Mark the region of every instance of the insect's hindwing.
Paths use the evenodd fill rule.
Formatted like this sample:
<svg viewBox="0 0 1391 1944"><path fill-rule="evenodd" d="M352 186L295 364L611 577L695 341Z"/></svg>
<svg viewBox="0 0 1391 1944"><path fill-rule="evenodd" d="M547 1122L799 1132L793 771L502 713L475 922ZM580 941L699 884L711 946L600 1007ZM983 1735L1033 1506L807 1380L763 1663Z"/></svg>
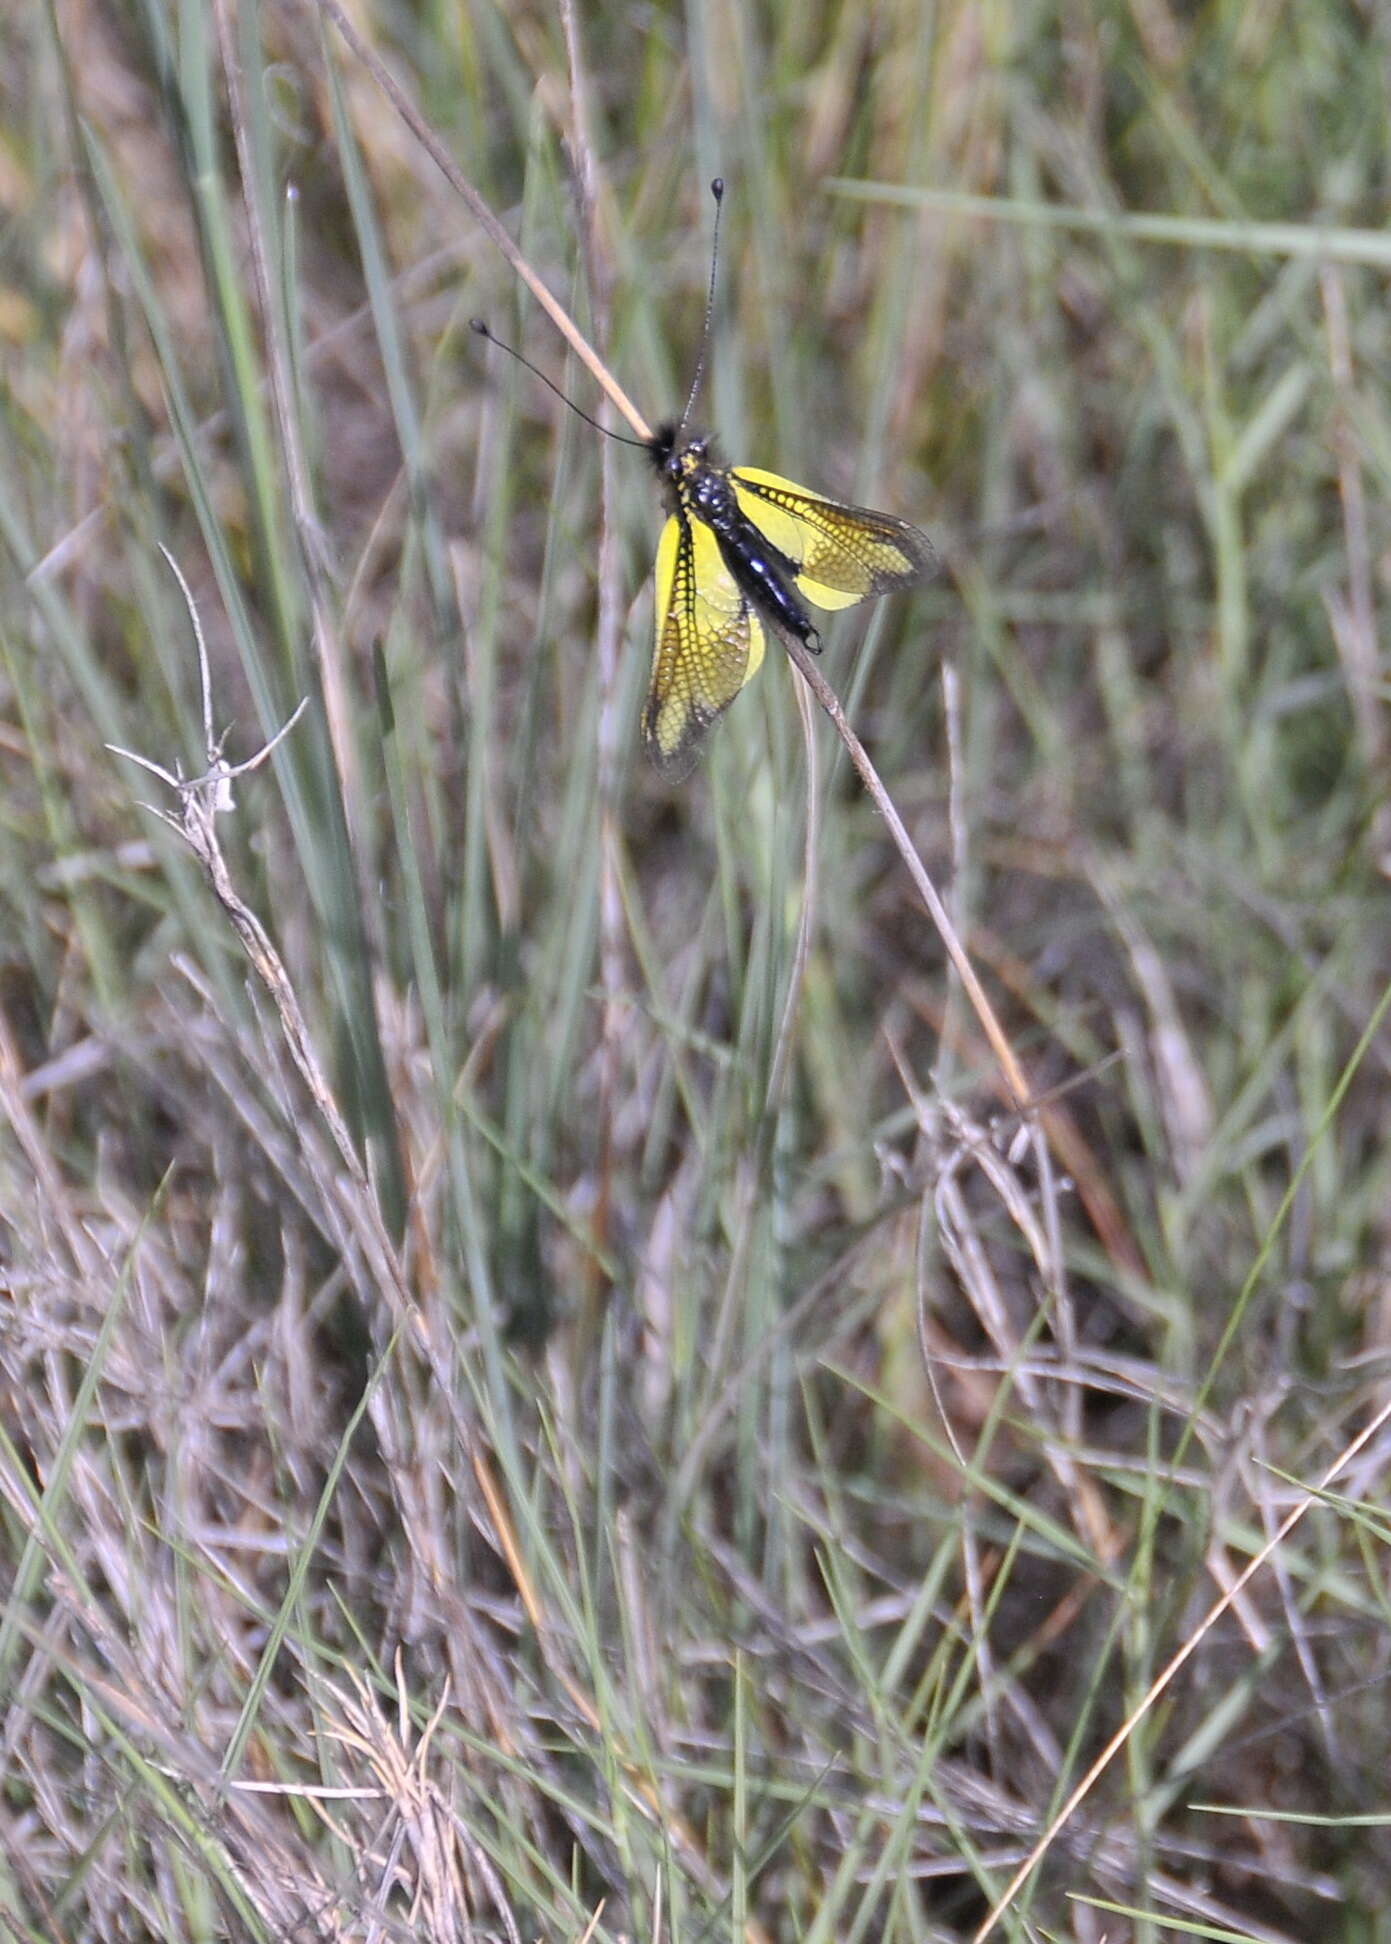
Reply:
<svg viewBox="0 0 1391 1944"><path fill-rule="evenodd" d="M908 523L869 509L837 503L771 472L739 466L729 474L741 512L794 565L796 589L814 605L831 611L914 584L930 573L936 561L925 535Z"/></svg>
<svg viewBox="0 0 1391 1944"><path fill-rule="evenodd" d="M762 623L730 574L714 531L682 510L668 518L659 543L656 564L656 618L654 660L643 722L645 744L657 765L668 773L683 774L693 763L704 733L761 665L766 640Z"/></svg>

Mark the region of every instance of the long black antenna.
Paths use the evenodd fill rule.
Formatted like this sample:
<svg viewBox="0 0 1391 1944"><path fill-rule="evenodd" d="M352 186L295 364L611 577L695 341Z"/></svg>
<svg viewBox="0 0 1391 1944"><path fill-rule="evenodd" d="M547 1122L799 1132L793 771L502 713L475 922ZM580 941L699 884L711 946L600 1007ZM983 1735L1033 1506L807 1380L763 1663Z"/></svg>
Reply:
<svg viewBox="0 0 1391 1944"><path fill-rule="evenodd" d="M724 190L723 178L716 177L709 186L716 205L712 246L710 275L704 319L696 367L689 394L678 425L678 434L685 428L695 401L704 371L715 299L720 220Z"/></svg>
<svg viewBox="0 0 1391 1944"><path fill-rule="evenodd" d="M475 317L470 320L470 328L478 335L509 354L542 381L563 402L580 417L604 435L618 442L646 449L646 441L619 434L606 427L570 399L550 377L523 354L495 335L483 319Z"/></svg>

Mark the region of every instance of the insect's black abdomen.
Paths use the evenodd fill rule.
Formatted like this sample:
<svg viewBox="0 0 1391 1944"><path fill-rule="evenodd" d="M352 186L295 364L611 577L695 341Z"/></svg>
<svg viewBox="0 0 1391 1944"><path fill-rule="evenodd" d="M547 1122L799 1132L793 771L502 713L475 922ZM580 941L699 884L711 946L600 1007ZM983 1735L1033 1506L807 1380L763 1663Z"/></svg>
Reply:
<svg viewBox="0 0 1391 1944"><path fill-rule="evenodd" d="M819 633L788 584L795 566L737 513L731 522L711 521L722 555L737 586L774 626L798 638L811 652L819 652Z"/></svg>

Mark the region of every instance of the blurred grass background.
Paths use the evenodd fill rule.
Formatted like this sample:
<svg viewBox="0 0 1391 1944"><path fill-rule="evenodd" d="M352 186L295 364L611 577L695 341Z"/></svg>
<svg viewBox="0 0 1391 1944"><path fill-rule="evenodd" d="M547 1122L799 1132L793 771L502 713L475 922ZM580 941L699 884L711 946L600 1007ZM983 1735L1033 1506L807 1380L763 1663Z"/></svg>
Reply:
<svg viewBox="0 0 1391 1944"><path fill-rule="evenodd" d="M654 422L684 397L700 321L714 173L728 182L723 270L704 411L727 453L923 524L945 563L931 589L835 620L824 657L983 973L1048 1113L1050 1168L1026 1145L903 869L823 724L810 948L800 969L807 763L780 655L729 713L692 778L669 789L637 754L659 510L643 458L606 445L465 326L480 313L595 409L597 397L362 66L306 0L48 0L0 22L4 466L0 466L0 1213L0 1918L15 1939L578 1938L602 1899L597 1937L949 1940L974 1936L1067 1790L1220 1593L1385 1398L1389 1328L1386 745L1379 635L1389 575L1388 17L1375 5L1255 0L586 8L356 2L359 29ZM1209 1633L996 1923L1003 1939L1388 1938L1386 1443L1377 1436ZM188 850L139 803L176 800L109 743L195 777L207 767L193 632L160 544L187 575L208 641L215 728L235 764L310 705L217 827L235 893L265 924L364 1172L336 1146L276 1004Z"/></svg>

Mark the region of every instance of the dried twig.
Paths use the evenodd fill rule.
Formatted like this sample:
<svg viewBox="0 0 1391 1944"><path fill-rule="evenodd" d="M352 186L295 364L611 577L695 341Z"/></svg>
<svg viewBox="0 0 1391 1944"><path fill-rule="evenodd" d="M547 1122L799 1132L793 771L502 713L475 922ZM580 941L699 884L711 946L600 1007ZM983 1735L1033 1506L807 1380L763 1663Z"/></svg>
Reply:
<svg viewBox="0 0 1391 1944"><path fill-rule="evenodd" d="M158 778L179 799L177 813L145 804L197 857L251 964L274 1004L293 1060L329 1130L340 1159L358 1193L346 1198L351 1225L395 1300L398 1319L415 1317L415 1306L394 1247L382 1221L368 1175L325 1074L289 975L263 924L237 892L217 834L216 819L234 808L233 781L261 767L296 724L308 703L305 697L271 740L245 762L229 766L223 755L224 736L214 736L209 662L201 623L188 584L168 548L160 547L180 587L194 631L199 660L206 769L191 779L134 751L113 744L111 750Z"/></svg>
<svg viewBox="0 0 1391 1944"><path fill-rule="evenodd" d="M502 224L464 174L404 89L354 26L338 0L312 0L322 15L331 21L350 49L376 82L481 227L640 439L650 439L652 430L609 369L522 254Z"/></svg>
<svg viewBox="0 0 1391 1944"><path fill-rule="evenodd" d="M1316 1484L1303 1492L1271 1536L1211 1607L1098 1754L1017 1869L979 1929L973 1935L971 1944L984 1944L1058 1836L1137 1727L1224 1614L1238 1602L1246 1587L1279 1551L1286 1539L1312 1507L1320 1503L1341 1472L1391 1418L1390 1399L1324 1472Z"/></svg>
<svg viewBox="0 0 1391 1944"><path fill-rule="evenodd" d="M1029 1084L960 939L945 904L932 881L873 762L849 722L840 701L801 642L783 636L783 644L796 669L830 719L873 803L883 818L894 843L942 939L945 948L1001 1068L1016 1112L1027 1113L1030 1096Z"/></svg>

